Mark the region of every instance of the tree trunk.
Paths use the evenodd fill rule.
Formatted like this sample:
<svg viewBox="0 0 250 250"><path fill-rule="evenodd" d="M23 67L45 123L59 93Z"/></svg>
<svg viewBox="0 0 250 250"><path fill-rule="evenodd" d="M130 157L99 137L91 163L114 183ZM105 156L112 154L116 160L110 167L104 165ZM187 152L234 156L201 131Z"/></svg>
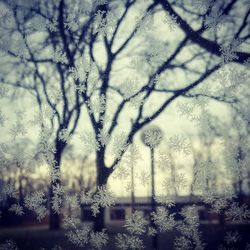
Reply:
<svg viewBox="0 0 250 250"><path fill-rule="evenodd" d="M59 230L60 228L61 223L60 219L60 215L56 213L55 214L51 207L51 204L50 206L49 222L49 230Z"/></svg>
<svg viewBox="0 0 250 250"><path fill-rule="evenodd" d="M61 185L61 181L58 180L56 183L53 183L51 181L50 188L50 196L49 213L49 230L59 230L60 228L60 214L56 213L52 207L53 203L52 205L52 200L54 195L53 190L53 186L56 184L57 184Z"/></svg>
<svg viewBox="0 0 250 250"><path fill-rule="evenodd" d="M55 181L53 183L51 178L51 180L49 192L50 197L49 212L49 230L59 230L61 225L60 214L54 211L52 201L54 196L53 187L54 186L58 185L61 186L61 178L59 174L59 178ZM54 156L54 157L56 164L50 168L57 168L60 174L60 167L62 154L65 147L65 143L57 140L56 143L56 152Z"/></svg>
<svg viewBox="0 0 250 250"><path fill-rule="evenodd" d="M100 211L96 216L94 219L94 231L102 231L105 227L105 208L102 208L102 207L98 210Z"/></svg>
<svg viewBox="0 0 250 250"><path fill-rule="evenodd" d="M107 183L108 178L111 172L110 172L109 168L106 167L104 161L104 153L102 150L96 154L96 158L97 174L97 180L96 184L98 188L98 186L106 185ZM99 211L100 211L96 216L94 220L94 230L97 231L103 231L101 230L105 228L105 208L100 208Z"/></svg>

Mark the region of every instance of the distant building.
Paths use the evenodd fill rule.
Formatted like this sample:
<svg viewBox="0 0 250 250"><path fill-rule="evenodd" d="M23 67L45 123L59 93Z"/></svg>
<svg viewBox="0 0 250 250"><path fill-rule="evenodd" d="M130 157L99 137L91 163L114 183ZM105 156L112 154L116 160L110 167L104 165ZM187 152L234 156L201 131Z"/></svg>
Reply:
<svg viewBox="0 0 250 250"><path fill-rule="evenodd" d="M200 219L200 223L219 223L220 217L218 214L209 212L205 205L198 197L192 196L179 196L175 198L175 205L169 208L169 212L177 212L176 220L181 219L180 216L178 218L178 212L180 212L183 207L187 206L196 205L197 207L197 212ZM105 209L105 227L112 226L120 226L124 225L126 218L130 217L132 213L131 198L129 197L118 197L114 206ZM149 218L151 211L151 197L136 197L134 207L135 211L140 211L145 218ZM81 213L81 217L82 221L86 221L91 222L93 219L92 213L89 205L82 205ZM163 206L158 204L157 206Z"/></svg>

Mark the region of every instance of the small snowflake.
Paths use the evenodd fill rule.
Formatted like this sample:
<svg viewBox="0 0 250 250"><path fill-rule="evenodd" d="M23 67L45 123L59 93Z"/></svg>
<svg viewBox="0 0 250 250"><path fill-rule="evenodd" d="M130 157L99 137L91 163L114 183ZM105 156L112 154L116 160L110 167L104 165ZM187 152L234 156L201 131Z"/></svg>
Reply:
<svg viewBox="0 0 250 250"><path fill-rule="evenodd" d="M91 227L89 225L85 224L81 225L80 229L77 225L76 226L77 222L75 218L72 218L68 217L70 218L65 218L65 221L64 219L65 226L68 230L66 234L66 235L69 240L70 241L77 246L82 247L84 247L89 241L89 236L91 231Z"/></svg>
<svg viewBox="0 0 250 250"><path fill-rule="evenodd" d="M8 184L4 186L3 189L3 193L12 198L16 198L18 197L18 193L14 185L12 184Z"/></svg>
<svg viewBox="0 0 250 250"><path fill-rule="evenodd" d="M107 146L110 140L110 135L102 129L103 130L99 130L99 132L97 136L98 138L98 140L101 146L103 147Z"/></svg>
<svg viewBox="0 0 250 250"><path fill-rule="evenodd" d="M157 231L154 227L150 226L148 228L147 235L150 237L157 235Z"/></svg>
<svg viewBox="0 0 250 250"><path fill-rule="evenodd" d="M179 153L183 152L185 155L189 155L191 152L191 146L190 144L184 136L174 135L176 136L171 137L169 140L169 144L170 148L171 148L177 152Z"/></svg>
<svg viewBox="0 0 250 250"><path fill-rule="evenodd" d="M117 248L121 250L138 249L143 249L145 248L143 244L143 242L139 237L131 235L118 233L115 237L115 244Z"/></svg>
<svg viewBox="0 0 250 250"><path fill-rule="evenodd" d="M160 153L159 151L159 156L157 157L159 157L156 162L157 166L163 171L167 169L167 167L169 167L173 164L171 159L170 158L165 152L161 151Z"/></svg>
<svg viewBox="0 0 250 250"><path fill-rule="evenodd" d="M0 126L4 127L5 125L6 120L7 122L7 117L5 116L1 110L0 111Z"/></svg>
<svg viewBox="0 0 250 250"><path fill-rule="evenodd" d="M164 22L167 24L170 31L175 31L177 29L178 25L179 25L177 21L177 17L173 15L166 15Z"/></svg>
<svg viewBox="0 0 250 250"><path fill-rule="evenodd" d="M175 206L175 200L173 199L176 199L172 196L168 196L160 197L156 196L155 198L154 196L155 201L158 203L167 207L171 207Z"/></svg>
<svg viewBox="0 0 250 250"><path fill-rule="evenodd" d="M18 204L13 204L9 209L9 211L14 212L16 215L21 216L24 214L23 207Z"/></svg>
<svg viewBox="0 0 250 250"><path fill-rule="evenodd" d="M239 235L238 231L231 231L227 232L225 237L224 240L227 244L228 245L234 244L235 243L241 240L241 236Z"/></svg>
<svg viewBox="0 0 250 250"><path fill-rule="evenodd" d="M84 132L81 136L80 138L86 148L86 149L88 152L92 152L93 150L98 151L100 150L100 145L98 141L96 140L95 135L91 132Z"/></svg>
<svg viewBox="0 0 250 250"><path fill-rule="evenodd" d="M207 14L204 22L205 28L209 29L213 29L220 28L222 26L226 16L224 15L223 15L222 11L220 11L216 8L212 8L212 10L209 14L208 16Z"/></svg>
<svg viewBox="0 0 250 250"><path fill-rule="evenodd" d="M78 196L76 195L66 195L65 198L65 203L67 207L73 210L77 210L79 207L79 203Z"/></svg>
<svg viewBox="0 0 250 250"><path fill-rule="evenodd" d="M77 13L71 13L69 14L68 14L64 23L64 27L69 30L76 31L78 29L80 21L79 23L79 19Z"/></svg>
<svg viewBox="0 0 250 250"><path fill-rule="evenodd" d="M127 182L125 186L125 190L128 192L134 191L134 188L131 182L129 182L131 181ZM129 175L129 174L128 173L128 175Z"/></svg>
<svg viewBox="0 0 250 250"><path fill-rule="evenodd" d="M78 63L75 67L71 67L69 68L69 72L70 72L73 78L73 79L77 81L78 80L82 82L86 80L86 72L84 70L83 62Z"/></svg>
<svg viewBox="0 0 250 250"><path fill-rule="evenodd" d="M226 217L227 220L243 222L244 221L250 219L250 211L247 206L246 204L240 205L236 202L234 202L230 204L230 206L225 213Z"/></svg>
<svg viewBox="0 0 250 250"><path fill-rule="evenodd" d="M136 21L136 28L137 32L143 33L148 32L152 29L152 28L153 21L152 14L149 10L149 12L143 13L137 17L135 23Z"/></svg>
<svg viewBox="0 0 250 250"><path fill-rule="evenodd" d="M184 218L184 221L187 222L188 225L196 225L198 223L199 219L198 212L197 213L197 208L194 204L193 206L184 207L181 212L181 214Z"/></svg>
<svg viewBox="0 0 250 250"><path fill-rule="evenodd" d="M46 24L46 26L50 32L56 32L57 30L58 24L57 20L53 18L52 21L48 21L47 19Z"/></svg>
<svg viewBox="0 0 250 250"><path fill-rule="evenodd" d="M0 87L0 98L8 97L8 95L9 89L5 87L1 86Z"/></svg>
<svg viewBox="0 0 250 250"><path fill-rule="evenodd" d="M86 91L86 87L84 83L80 83L79 85L75 85L75 89L78 93L79 94L85 93Z"/></svg>
<svg viewBox="0 0 250 250"><path fill-rule="evenodd" d="M63 187L59 184L57 183L52 186L52 193L53 193L51 202L52 204L52 208L54 212L58 214L60 213L60 209L62 205L62 196L64 192L64 191Z"/></svg>
<svg viewBox="0 0 250 250"><path fill-rule="evenodd" d="M18 248L15 242L11 240L6 240L4 243L0 244L0 250L18 250Z"/></svg>
<svg viewBox="0 0 250 250"><path fill-rule="evenodd" d="M59 166L54 166L56 167L52 167L51 170L51 179L52 183L55 183L60 180L60 171Z"/></svg>
<svg viewBox="0 0 250 250"><path fill-rule="evenodd" d="M137 78L133 78L135 79L126 79L122 85L121 84L120 90L123 96L124 100L128 100L138 92L139 88L139 79Z"/></svg>
<svg viewBox="0 0 250 250"><path fill-rule="evenodd" d="M32 20L31 18L31 22L30 24L31 28L35 29L33 30L41 31L46 29L47 22L45 18L40 15L35 15L35 16Z"/></svg>
<svg viewBox="0 0 250 250"><path fill-rule="evenodd" d="M91 191L87 191L89 192L82 192L80 199L81 199L81 203L89 205L90 204L93 202L93 194L95 194Z"/></svg>
<svg viewBox="0 0 250 250"><path fill-rule="evenodd" d="M61 48L56 48L55 52L54 53L53 60L57 63L65 64L67 63L67 59L66 54Z"/></svg>
<svg viewBox="0 0 250 250"><path fill-rule="evenodd" d="M114 205L115 203L115 201L113 193L108 190L106 186L102 185L104 186L98 186L97 190L95 193L91 191L85 192L87 193L82 193L80 199L81 197L81 202L87 204L91 205L91 209L93 216L95 216L100 212L99 210L101 207L104 208L110 207Z"/></svg>
<svg viewBox="0 0 250 250"><path fill-rule="evenodd" d="M45 195L44 193L40 191L37 191L31 194L26 196L24 200L25 204L25 208L26 207L31 210L37 214L37 218L39 221L44 218L47 214L47 210L45 206L46 200Z"/></svg>
<svg viewBox="0 0 250 250"><path fill-rule="evenodd" d="M64 128L66 129L62 129L59 134L59 140L60 140L64 142L68 143L72 136L69 132L68 129Z"/></svg>
<svg viewBox="0 0 250 250"><path fill-rule="evenodd" d="M199 10L200 11L206 12L213 4L214 2L214 0L192 0L192 4L194 7L194 8Z"/></svg>
<svg viewBox="0 0 250 250"><path fill-rule="evenodd" d="M115 27L115 18L114 14L109 11L107 12L103 12L105 11L98 10L98 11L95 15L95 32L100 34L104 36L106 36L112 33Z"/></svg>
<svg viewBox="0 0 250 250"><path fill-rule="evenodd" d="M91 114L95 114L100 115L100 119L101 119L101 115L105 112L106 108L106 98L103 94L98 98L97 98L92 101L88 100L85 102L86 104L89 108L88 112Z"/></svg>
<svg viewBox="0 0 250 250"><path fill-rule="evenodd" d="M138 94L132 98L130 99L129 106L133 106L132 107L137 109L144 104L145 100L144 102L143 95L143 93L140 93Z"/></svg>
<svg viewBox="0 0 250 250"><path fill-rule="evenodd" d="M129 143L127 141L127 137L124 132L122 132L116 136L115 141L113 145L112 152L113 150L113 153L117 159L121 159L122 153L126 151L129 145Z"/></svg>
<svg viewBox="0 0 250 250"><path fill-rule="evenodd" d="M139 179L141 184L145 187L148 183L149 184L150 177L150 173L149 175L146 171L141 171L139 175L138 176Z"/></svg>
<svg viewBox="0 0 250 250"><path fill-rule="evenodd" d="M187 238L183 236L179 236L181 237L176 237L174 243L174 250L185 250L183 249L187 250L192 249L192 242Z"/></svg>
<svg viewBox="0 0 250 250"><path fill-rule="evenodd" d="M103 5L108 4L108 0L94 0L93 2L97 5Z"/></svg>
<svg viewBox="0 0 250 250"><path fill-rule="evenodd" d="M23 136L27 134L27 131L24 125L24 124L19 121L17 123L13 125L10 129L10 133L12 136L14 140L15 140L17 136Z"/></svg>

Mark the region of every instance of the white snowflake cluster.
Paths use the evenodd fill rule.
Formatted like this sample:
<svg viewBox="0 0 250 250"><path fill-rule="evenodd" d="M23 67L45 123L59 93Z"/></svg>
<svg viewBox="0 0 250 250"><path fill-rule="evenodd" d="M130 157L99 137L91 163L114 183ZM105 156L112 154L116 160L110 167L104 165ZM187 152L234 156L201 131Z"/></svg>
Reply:
<svg viewBox="0 0 250 250"><path fill-rule="evenodd" d="M174 216L176 215L174 214L170 214L168 210L166 208L162 207L158 207L156 211L151 213L152 219L152 220L160 232L165 232L173 230L176 224Z"/></svg>
<svg viewBox="0 0 250 250"><path fill-rule="evenodd" d="M148 222L139 211L135 211L131 216L131 218L128 218L125 223L124 227L125 227L127 231L133 235L141 235L145 233L146 231L146 227L148 224Z"/></svg>
<svg viewBox="0 0 250 250"><path fill-rule="evenodd" d="M99 209L101 208L105 208L113 206L115 203L115 199L113 193L108 190L107 187L103 185L104 186L99 186L98 185L97 190L95 193L93 192L82 193L81 198L81 202L85 204L90 205L93 216L95 216L99 213L100 213Z"/></svg>

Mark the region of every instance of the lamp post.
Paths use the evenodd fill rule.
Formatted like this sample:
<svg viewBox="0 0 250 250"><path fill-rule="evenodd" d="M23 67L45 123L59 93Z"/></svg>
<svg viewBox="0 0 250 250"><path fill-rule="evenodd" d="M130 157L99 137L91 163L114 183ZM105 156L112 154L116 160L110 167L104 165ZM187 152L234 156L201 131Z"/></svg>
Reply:
<svg viewBox="0 0 250 250"><path fill-rule="evenodd" d="M163 137L163 133L161 129L159 127L155 126L150 126L143 131L141 135L142 142L148 147L150 148L151 162L151 205L152 211L155 211L156 209L156 205L154 197L155 197L155 176L154 157L154 151L157 146L161 143ZM153 237L153 249L158 249L157 234L154 236ZM151 221L153 227L154 226L152 222Z"/></svg>
<svg viewBox="0 0 250 250"><path fill-rule="evenodd" d="M131 192L131 209L132 215L135 211L135 192L134 177L134 164L132 164L131 167L131 183L132 187ZM131 119L131 124L133 127L133 119ZM133 138L132 140L132 145L133 143Z"/></svg>

